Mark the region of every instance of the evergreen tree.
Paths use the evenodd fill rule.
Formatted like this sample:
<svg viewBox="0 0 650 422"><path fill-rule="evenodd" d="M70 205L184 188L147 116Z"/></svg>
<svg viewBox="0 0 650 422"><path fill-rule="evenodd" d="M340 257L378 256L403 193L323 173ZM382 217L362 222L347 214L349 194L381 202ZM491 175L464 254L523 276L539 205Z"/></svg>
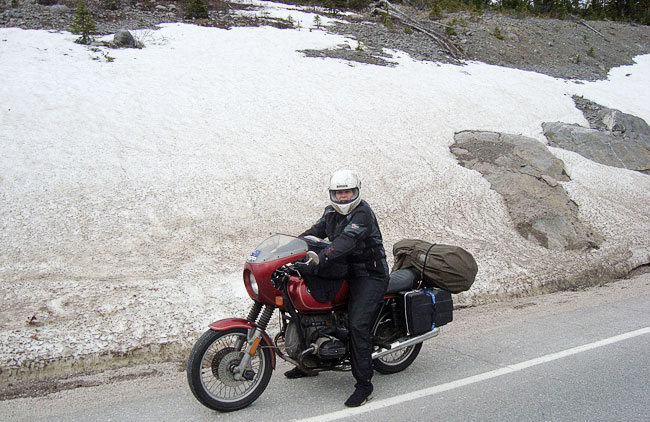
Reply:
<svg viewBox="0 0 650 422"><path fill-rule="evenodd" d="M185 17L189 19L208 18L208 12L207 5L205 0L189 0L186 7L185 13Z"/></svg>
<svg viewBox="0 0 650 422"><path fill-rule="evenodd" d="M96 30L96 24L93 16L87 8L84 1L80 0L78 4L70 27L70 31L75 34L79 34L80 36L75 42L82 44L89 44L93 41L93 37L92 37Z"/></svg>

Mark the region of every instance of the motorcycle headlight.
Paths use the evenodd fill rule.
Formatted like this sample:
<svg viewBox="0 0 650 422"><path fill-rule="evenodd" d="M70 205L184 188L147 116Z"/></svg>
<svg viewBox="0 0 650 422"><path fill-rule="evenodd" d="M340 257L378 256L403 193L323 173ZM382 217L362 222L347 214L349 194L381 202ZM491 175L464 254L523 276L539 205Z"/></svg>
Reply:
<svg viewBox="0 0 650 422"><path fill-rule="evenodd" d="M250 287L255 296L258 296L259 292L259 290L257 282L252 272L250 272L248 273L249 283Z"/></svg>

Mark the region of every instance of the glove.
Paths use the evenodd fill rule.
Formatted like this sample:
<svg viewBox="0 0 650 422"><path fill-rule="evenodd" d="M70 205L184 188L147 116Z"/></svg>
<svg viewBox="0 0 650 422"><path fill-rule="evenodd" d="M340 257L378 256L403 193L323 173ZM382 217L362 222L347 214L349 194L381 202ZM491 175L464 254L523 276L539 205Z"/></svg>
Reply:
<svg viewBox="0 0 650 422"><path fill-rule="evenodd" d="M317 276L318 274L318 265L311 264L313 265L306 265L302 266L299 270L302 276Z"/></svg>

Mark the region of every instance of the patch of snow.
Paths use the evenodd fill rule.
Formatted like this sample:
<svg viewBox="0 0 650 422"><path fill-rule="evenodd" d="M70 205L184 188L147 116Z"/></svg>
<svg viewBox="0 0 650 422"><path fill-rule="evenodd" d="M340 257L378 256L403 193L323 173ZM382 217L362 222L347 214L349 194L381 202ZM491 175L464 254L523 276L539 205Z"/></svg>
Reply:
<svg viewBox="0 0 650 422"><path fill-rule="evenodd" d="M267 27L220 29L181 24L163 24L143 50L91 50L75 43L72 34L0 28L0 99L0 297L4 298L0 318L0 367L14 368L11 377L50 359L64 359L172 342L189 345L209 322L227 316L246 316L250 303L242 282L241 268L247 255L271 232L301 233L318 218L327 202L326 184L330 172L341 167L356 167L363 179L363 195L377 213L388 253L397 240L413 237L463 246L476 257L480 271L472 291L458 295L458 302L482 301L488 296L518 294L610 267L623 272L647 258L650 252L650 189L647 176L596 164L572 152L552 149L564 161L573 180L563 184L580 207L581 216L607 237L602 249L588 253L550 251L518 236L502 200L479 173L461 167L449 150L455 132L471 129L522 134L543 141L541 122L587 123L570 96L576 94L649 120L650 56L636 57L637 65L613 70L608 81L574 83L534 73L475 63L461 66L414 61L404 53L392 52L395 68L305 57L296 50L331 48L352 40L320 31L282 30ZM36 326L25 323L34 314L40 320ZM277 14L298 13L284 8Z"/></svg>

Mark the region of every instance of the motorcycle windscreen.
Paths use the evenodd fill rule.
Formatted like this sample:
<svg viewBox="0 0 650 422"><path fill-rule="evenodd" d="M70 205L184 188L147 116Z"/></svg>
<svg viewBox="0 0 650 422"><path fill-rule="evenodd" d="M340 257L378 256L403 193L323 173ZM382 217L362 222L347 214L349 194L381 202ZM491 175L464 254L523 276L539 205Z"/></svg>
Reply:
<svg viewBox="0 0 650 422"><path fill-rule="evenodd" d="M306 252L308 251L308 244L302 239L287 235L281 234L275 234L262 242L252 254L248 255L247 262L254 263L263 263L280 259Z"/></svg>

